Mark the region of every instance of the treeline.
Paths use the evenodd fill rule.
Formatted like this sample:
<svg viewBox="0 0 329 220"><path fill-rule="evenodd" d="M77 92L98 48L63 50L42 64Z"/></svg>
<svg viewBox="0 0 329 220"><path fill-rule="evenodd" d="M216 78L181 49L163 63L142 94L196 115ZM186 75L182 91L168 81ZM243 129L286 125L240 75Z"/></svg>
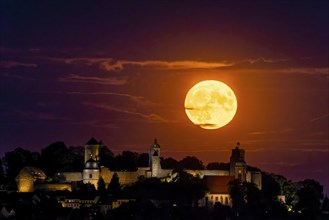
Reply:
<svg viewBox="0 0 329 220"><path fill-rule="evenodd" d="M17 148L12 151L6 152L0 163L0 183L7 182L13 182L20 171L24 166L32 166L39 167L49 176L59 172L81 172L84 166L84 147L68 147L62 142L56 142L41 150L41 153L37 152L32 152L22 148ZM104 166L109 168L114 171L135 171L139 167L149 167L149 153L138 153L130 151L124 151L120 154L116 155L106 146L102 146L99 153L100 161L100 166ZM229 169L229 163L221 163L213 162L205 166L201 160L193 156L188 156L180 160L176 160L173 158L161 158L161 165L163 169L175 169L179 170L186 169Z"/></svg>

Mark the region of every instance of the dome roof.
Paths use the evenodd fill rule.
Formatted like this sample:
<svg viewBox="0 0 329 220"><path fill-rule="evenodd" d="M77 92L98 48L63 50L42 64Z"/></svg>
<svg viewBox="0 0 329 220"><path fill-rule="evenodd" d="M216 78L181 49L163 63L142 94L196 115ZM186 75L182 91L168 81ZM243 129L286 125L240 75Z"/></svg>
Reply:
<svg viewBox="0 0 329 220"><path fill-rule="evenodd" d="M90 159L86 161L85 165L85 169L99 169L98 164L98 162L91 158Z"/></svg>

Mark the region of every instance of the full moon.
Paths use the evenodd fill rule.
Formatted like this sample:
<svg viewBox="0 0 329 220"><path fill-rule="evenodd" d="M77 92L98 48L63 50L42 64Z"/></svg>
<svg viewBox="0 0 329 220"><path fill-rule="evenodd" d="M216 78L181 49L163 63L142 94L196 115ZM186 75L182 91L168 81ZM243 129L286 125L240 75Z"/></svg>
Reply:
<svg viewBox="0 0 329 220"><path fill-rule="evenodd" d="M212 80L207 80L198 83L191 88L188 92L185 99L185 111L189 119L195 124L199 126L204 129L217 129L226 125L232 120L237 110L237 100L235 95L233 91L229 86L224 83L218 81Z"/></svg>

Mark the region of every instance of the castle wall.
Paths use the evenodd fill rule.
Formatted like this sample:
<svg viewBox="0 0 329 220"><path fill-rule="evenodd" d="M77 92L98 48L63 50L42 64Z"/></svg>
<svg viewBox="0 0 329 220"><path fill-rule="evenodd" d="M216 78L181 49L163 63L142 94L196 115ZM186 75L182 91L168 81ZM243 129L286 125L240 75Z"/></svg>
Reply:
<svg viewBox="0 0 329 220"><path fill-rule="evenodd" d="M252 173L251 171L251 182L255 184L261 191L262 188L262 176L261 172L257 171L253 171Z"/></svg>
<svg viewBox="0 0 329 220"><path fill-rule="evenodd" d="M33 192L34 190L34 182L35 180L31 177L21 177L17 179L17 183L18 191L21 192Z"/></svg>
<svg viewBox="0 0 329 220"><path fill-rule="evenodd" d="M229 174L229 170L183 170L186 172L194 176L200 176L198 177L203 178L205 176L228 176Z"/></svg>
<svg viewBox="0 0 329 220"><path fill-rule="evenodd" d="M82 179L82 173L80 172L63 172L59 174L62 175L65 182L74 182L81 181Z"/></svg>
<svg viewBox="0 0 329 220"><path fill-rule="evenodd" d="M127 185L132 184L138 181L138 177L141 176L147 176L147 170L143 168L140 168L136 171L112 171L105 167L101 167L101 170L100 175L104 180L105 183L108 184L111 182L112 177L114 174L115 173L118 175L120 184L123 185Z"/></svg>

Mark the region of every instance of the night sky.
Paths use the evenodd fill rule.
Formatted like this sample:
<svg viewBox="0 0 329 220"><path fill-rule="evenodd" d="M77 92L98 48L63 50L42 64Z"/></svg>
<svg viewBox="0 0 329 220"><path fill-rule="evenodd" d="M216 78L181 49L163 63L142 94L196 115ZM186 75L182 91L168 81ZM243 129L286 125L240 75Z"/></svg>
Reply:
<svg viewBox="0 0 329 220"><path fill-rule="evenodd" d="M188 155L196 156L204 162L228 162L231 149L239 142L246 151L246 163L269 172L275 172L295 181L312 178L322 182L329 194L328 68L328 25L328 1L115 1L20 1L1 0L0 23L1 30L0 41L0 155L19 146L36 152L56 141L64 141L67 146L82 146L92 137L102 140L115 153L127 150L146 153L154 138L160 141L162 156L180 159ZM191 123L185 114L184 103L186 94L192 86L203 80L219 80L229 85L234 91L238 100L238 110L233 120L227 126L214 130L205 130Z"/></svg>

